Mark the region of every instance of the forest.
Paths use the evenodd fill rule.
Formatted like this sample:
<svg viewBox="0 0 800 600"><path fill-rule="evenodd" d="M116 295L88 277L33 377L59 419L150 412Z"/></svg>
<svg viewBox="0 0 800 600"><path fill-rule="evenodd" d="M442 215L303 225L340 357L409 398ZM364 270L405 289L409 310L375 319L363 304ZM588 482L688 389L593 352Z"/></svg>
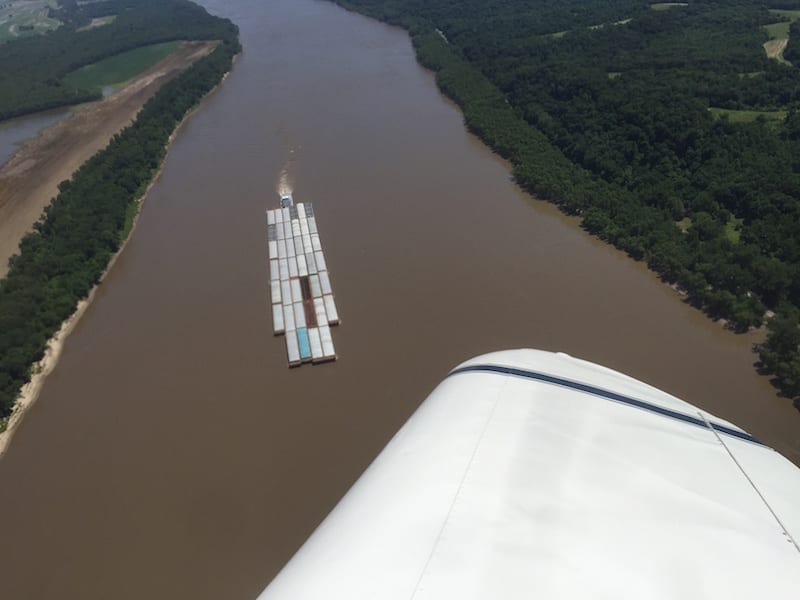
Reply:
<svg viewBox="0 0 800 600"><path fill-rule="evenodd" d="M768 338L758 348L758 367L800 409L800 116L800 22L794 20L800 1L706 0L656 4L633 0L335 0L339 5L408 29L420 63L436 72L438 87L461 106L466 126L513 165L513 174L522 188L582 218L583 228L647 264L665 281L683 291L687 301L739 333L765 324ZM777 22L789 30L789 40L781 60L767 57L764 46Z"/></svg>
<svg viewBox="0 0 800 600"><path fill-rule="evenodd" d="M81 89L70 84L64 77L72 71L110 56L145 45L176 40L208 40L221 39L235 35L235 28L229 21L213 18L201 7L188 0L111 0L78 4L76 0L60 0L58 10L51 10L51 16L64 23L59 28L46 34L33 36L0 44L0 121L32 112L98 99L101 93L94 89ZM112 22L100 27L86 28L95 17L117 16Z"/></svg>
<svg viewBox="0 0 800 600"><path fill-rule="evenodd" d="M230 70L233 58L240 50L237 28L228 21L211 16L203 11L204 17L196 23L196 31L213 32L221 42L212 53L196 62L180 75L165 85L145 104L132 124L114 136L108 146L83 164L70 179L59 184L59 192L30 233L23 238L18 254L10 258L8 275L0 283L0 431L10 414L21 387L30 380L32 366L43 358L47 342L99 281L111 258L126 238L139 199L157 171L164 157L169 138L183 118Z"/></svg>

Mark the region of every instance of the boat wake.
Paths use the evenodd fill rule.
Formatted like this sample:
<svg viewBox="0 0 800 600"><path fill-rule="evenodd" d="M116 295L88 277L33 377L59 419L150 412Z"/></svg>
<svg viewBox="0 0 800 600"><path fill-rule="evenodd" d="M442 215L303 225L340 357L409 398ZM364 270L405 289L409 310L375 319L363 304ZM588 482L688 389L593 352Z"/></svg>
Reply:
<svg viewBox="0 0 800 600"><path fill-rule="evenodd" d="M294 150L290 149L290 154L285 164L280 173L277 191L280 196L283 196L291 194L293 190L293 179L291 173L294 161Z"/></svg>

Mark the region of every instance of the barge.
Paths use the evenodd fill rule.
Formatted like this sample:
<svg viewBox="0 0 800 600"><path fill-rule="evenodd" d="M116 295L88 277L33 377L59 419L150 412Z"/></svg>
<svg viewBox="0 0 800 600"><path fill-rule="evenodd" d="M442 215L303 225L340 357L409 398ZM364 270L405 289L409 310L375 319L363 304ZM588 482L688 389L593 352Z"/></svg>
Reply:
<svg viewBox="0 0 800 600"><path fill-rule="evenodd" d="M334 298L329 274L312 205L308 203L294 203L292 194L285 194L281 196L280 208L266 210L267 224L271 302L274 335L285 335L288 367L295 367L305 363L319 363L337 360L330 327L339 325L339 317Z"/></svg>

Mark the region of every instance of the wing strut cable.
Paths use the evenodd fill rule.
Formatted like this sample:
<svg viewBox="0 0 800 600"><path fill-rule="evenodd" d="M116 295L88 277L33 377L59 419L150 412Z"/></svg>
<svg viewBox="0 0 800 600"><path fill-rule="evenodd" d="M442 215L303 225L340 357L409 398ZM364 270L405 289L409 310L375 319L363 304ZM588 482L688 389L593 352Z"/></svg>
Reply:
<svg viewBox="0 0 800 600"><path fill-rule="evenodd" d="M782 522L763 494L761 492L727 445L723 440L717 431L702 412L698 410L698 415L703 419L708 427L714 434L717 439L724 448L734 463L738 468L767 508L770 513L782 530L787 539L793 544L796 550L800 553L800 546Z"/></svg>

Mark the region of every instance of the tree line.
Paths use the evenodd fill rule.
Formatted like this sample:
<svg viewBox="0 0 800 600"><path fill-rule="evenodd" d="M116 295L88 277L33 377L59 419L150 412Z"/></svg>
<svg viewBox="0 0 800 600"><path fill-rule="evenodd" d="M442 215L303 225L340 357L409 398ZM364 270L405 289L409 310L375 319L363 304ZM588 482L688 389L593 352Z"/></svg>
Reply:
<svg viewBox="0 0 800 600"><path fill-rule="evenodd" d="M800 292L800 68L766 58L762 45L768 38L763 26L781 19L760 2L749 0L696 0L656 12L647 2L624 0L591 3L575 0L336 0L340 5L409 29L420 63L436 71L438 86L461 106L467 127L513 164L514 177L528 191L558 204L566 212L582 215L583 228L648 264L663 279L685 290L688 301L738 332L762 325L771 310L779 316L767 321L768 339L760 348L760 371L776 375L774 383L800 406L800 352L797 341ZM797 22L790 29L789 61L800 38ZM792 0L772 8L798 8Z"/></svg>
<svg viewBox="0 0 800 600"><path fill-rule="evenodd" d="M212 53L196 62L180 75L162 87L142 108L133 124L116 134L106 148L92 157L75 172L71 179L60 184L58 194L35 225L34 230L22 239L18 254L10 258L8 275L0 283L0 425L9 416L21 388L30 378L32 365L43 358L47 342L99 281L111 258L124 240L132 210L163 161L169 137L183 118L230 70L233 58L240 50L237 28L229 22L206 14L204 18L209 22L208 32L214 29L222 41Z"/></svg>

